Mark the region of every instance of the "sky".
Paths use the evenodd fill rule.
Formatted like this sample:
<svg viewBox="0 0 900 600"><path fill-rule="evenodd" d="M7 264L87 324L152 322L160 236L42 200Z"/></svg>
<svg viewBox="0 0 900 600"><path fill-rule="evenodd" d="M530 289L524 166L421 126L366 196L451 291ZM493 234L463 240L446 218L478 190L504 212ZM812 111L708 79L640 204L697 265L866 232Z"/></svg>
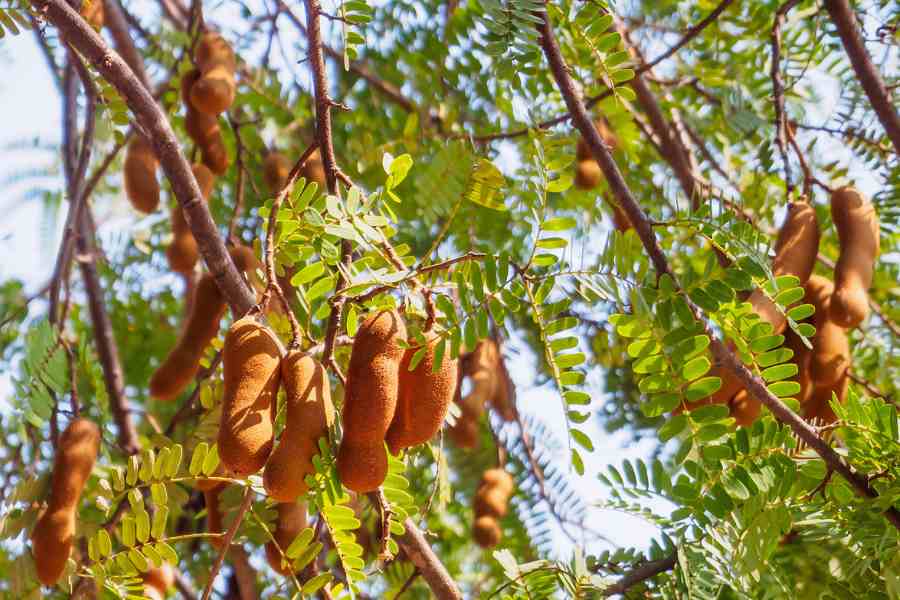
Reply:
<svg viewBox="0 0 900 600"><path fill-rule="evenodd" d="M30 147L50 146L59 143L61 109L55 88L39 48L29 31L15 37L8 36L0 41L0 65L5 75L0 82L0 144L7 159L0 162L0 181L5 193L0 205L8 216L0 222L0 254L6 258L0 263L0 281L13 278L25 281L27 293L35 292L47 282L51 274L65 216L65 203L52 215L45 214L40 198L26 199L27 182L8 188L7 178L35 168L53 166L55 158L51 152L39 150L7 150L7 145L27 142ZM586 464L586 475L580 478L572 471L570 476L575 488L589 504L607 494L595 474L605 469L607 464L620 464L623 459L648 458L656 445L651 439L639 444L630 444L628 434L608 435L594 418L582 427L592 438L596 447L595 452L582 454ZM536 372L535 357L530 351L510 355L509 368L517 386L519 408L523 413L538 415L564 444L566 439L564 418L558 393L551 384L537 388L532 386L532 374ZM642 548L647 546L657 530L642 520L617 512L592 509L587 515L592 528L599 530L617 545ZM139 228L139 215L127 209L114 211L119 215L101 225L101 236L105 237L116 228ZM10 373L0 371L0 411L9 411ZM556 536L556 551L561 559L570 559L571 546L561 533ZM62 174L58 173L45 181L54 189L62 189ZM590 389L595 407L599 407L605 399L600 389ZM596 552L610 547L605 541L588 545L588 550ZM32 316L46 310L46 303L33 303ZM568 461L564 452L558 459Z"/></svg>

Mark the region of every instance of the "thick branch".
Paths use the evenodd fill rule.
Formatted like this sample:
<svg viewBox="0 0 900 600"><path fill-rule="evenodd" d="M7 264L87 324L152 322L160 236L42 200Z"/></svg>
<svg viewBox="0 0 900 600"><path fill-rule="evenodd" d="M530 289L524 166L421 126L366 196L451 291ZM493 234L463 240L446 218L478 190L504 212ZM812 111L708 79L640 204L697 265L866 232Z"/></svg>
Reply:
<svg viewBox="0 0 900 600"><path fill-rule="evenodd" d="M212 218L188 163L165 116L148 91L137 78L122 58L108 48L102 38L73 10L62 0L31 0L31 4L47 19L59 28L66 40L99 71L101 75L115 87L148 135L196 240L203 258L235 315L244 315L255 303L254 294L248 289L234 265Z"/></svg>
<svg viewBox="0 0 900 600"><path fill-rule="evenodd" d="M658 275L668 274L676 280L646 215L635 199L605 144L594 126L591 118L578 94L553 33L547 13L543 11L537 14L543 19L539 29L541 45L559 89L573 118L574 123L589 146L619 204L630 220ZM830 469L838 473L848 481L859 495L868 498L879 497L865 476L859 474L807 423L767 389L765 383L751 372L713 333L700 310L689 298L684 297L696 320L702 324L711 341L710 348L717 362L733 373L750 395L767 407L779 421L790 426L796 435L823 458ZM884 514L890 523L900 530L900 512L890 507Z"/></svg>
<svg viewBox="0 0 900 600"><path fill-rule="evenodd" d="M677 555L673 554L665 558L645 563L635 568L627 573L614 584L603 590L603 595L608 597L619 594L623 594L632 587L655 576L667 571L672 570L676 565Z"/></svg>
<svg viewBox="0 0 900 600"><path fill-rule="evenodd" d="M855 72L879 119L892 142L896 153L900 156L900 118L890 93L869 55L856 25L854 13L847 0L825 0L824 4L832 19Z"/></svg>
<svg viewBox="0 0 900 600"><path fill-rule="evenodd" d="M437 600L461 600L463 597L460 590L443 565L426 541L422 533L411 519L404 521L405 533L396 539L410 560L419 571Z"/></svg>

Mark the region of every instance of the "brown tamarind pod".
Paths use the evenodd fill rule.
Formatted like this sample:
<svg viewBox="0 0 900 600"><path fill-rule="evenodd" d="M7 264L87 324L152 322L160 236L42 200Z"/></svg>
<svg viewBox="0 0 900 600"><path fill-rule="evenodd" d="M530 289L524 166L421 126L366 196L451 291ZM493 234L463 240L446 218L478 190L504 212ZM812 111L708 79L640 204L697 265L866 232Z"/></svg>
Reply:
<svg viewBox="0 0 900 600"><path fill-rule="evenodd" d="M223 349L223 363L224 395L218 439L219 456L224 467L236 476L243 477L254 473L263 467L272 449L274 429L274 410L280 379L281 346L276 336L252 316L246 316L233 323L226 336Z"/></svg>
<svg viewBox="0 0 900 600"><path fill-rule="evenodd" d="M476 416L480 416L484 409L485 404L492 399L500 383L497 370L500 359L499 349L494 339L488 338L483 340L475 347L469 360L468 368L472 386L469 394L462 398L461 403L464 411Z"/></svg>
<svg viewBox="0 0 900 600"><path fill-rule="evenodd" d="M263 161L263 177L270 194L275 195L283 188L287 181L291 169L291 165L288 159L283 155L277 152L273 151L267 154Z"/></svg>
<svg viewBox="0 0 900 600"><path fill-rule="evenodd" d="M496 518L492 516L487 515L476 518L473 525L473 537L477 544L484 548L490 548L496 546L500 541L502 537L502 531Z"/></svg>
<svg viewBox="0 0 900 600"><path fill-rule="evenodd" d="M479 484L479 488L486 487L494 488L501 490L510 495L514 488L514 481L511 475L505 470L499 467L486 470L483 474Z"/></svg>
<svg viewBox="0 0 900 600"><path fill-rule="evenodd" d="M324 189L327 185L325 172L323 163L319 149L316 149L302 166L299 174L306 179L307 182L316 182L320 189Z"/></svg>
<svg viewBox="0 0 900 600"><path fill-rule="evenodd" d="M605 119L598 119L593 123L601 138L605 142L610 151L615 150L618 146L618 139L607 124ZM579 161L594 160L593 154L585 140L579 136L576 148L576 159Z"/></svg>
<svg viewBox="0 0 900 600"><path fill-rule="evenodd" d="M360 493L373 491L379 487L387 475L387 458L384 446L384 439L395 412L399 380L399 369L404 351L402 344L406 339L406 327L397 310L380 310L367 318L359 328L351 351L342 417L343 433L337 459L338 472L345 487Z"/></svg>
<svg viewBox="0 0 900 600"><path fill-rule="evenodd" d="M32 533L32 548L38 579L45 585L51 586L56 584L62 576L73 545L76 526L76 515L81 495L98 455L101 435L98 427L92 422L83 418L76 418L71 421L59 438L51 478L51 487L47 507L38 519Z"/></svg>
<svg viewBox="0 0 900 600"><path fill-rule="evenodd" d="M458 360L451 357L449 351L445 352L440 365L435 369L437 347L440 341L440 336L429 332L426 336L426 351L414 370L408 370L413 358L422 346L413 346L405 350L399 369L399 383L397 404L394 416L386 435L386 442L391 453L397 455L403 449L425 443L429 440L440 430L450 404L456 392L458 380Z"/></svg>
<svg viewBox="0 0 900 600"><path fill-rule="evenodd" d="M171 211L170 216L173 238L171 243L166 252L168 264L173 271L181 273L188 273L192 271L199 257L199 249L184 215L181 205L176 205ZM208 201L215 184L215 177L205 165L198 163L192 165L192 170L200 188L204 200Z"/></svg>
<svg viewBox="0 0 900 600"><path fill-rule="evenodd" d="M731 417L735 419L736 424L740 426L750 426L758 419L761 413L762 406L760 402L750 395L746 389L741 389L734 397L731 401L729 407Z"/></svg>
<svg viewBox="0 0 900 600"><path fill-rule="evenodd" d="M515 387L503 360L498 356L496 380L496 384L494 387L494 392L490 398L491 405L500 417L507 422L511 422L516 420L515 391Z"/></svg>
<svg viewBox="0 0 900 600"><path fill-rule="evenodd" d="M807 283L805 301L815 306L816 311L813 318L813 322L816 328L816 333L812 340L812 349L809 367L811 377L816 387L833 387L838 383L850 366L850 352L848 335L844 328L831 320L830 303L834 301L835 285L825 277L813 275Z"/></svg>
<svg viewBox="0 0 900 600"><path fill-rule="evenodd" d="M194 295L193 305L178 342L150 379L149 389L152 397L163 400L171 400L178 396L185 387L193 380L199 367L199 363L205 349L218 333L220 320L226 310L225 302L211 274L205 274L198 281Z"/></svg>
<svg viewBox="0 0 900 600"><path fill-rule="evenodd" d="M831 405L832 393L836 396L838 403L843 403L846 399L849 383L849 369L844 369L838 379L831 385L816 385L809 399L804 406L804 417L810 421L815 421L821 424L830 424L836 420L836 416Z"/></svg>
<svg viewBox="0 0 900 600"><path fill-rule="evenodd" d="M206 165L217 175L222 175L227 171L230 161L224 141L220 133L217 130L217 134L206 144L201 147L201 160Z"/></svg>
<svg viewBox="0 0 900 600"><path fill-rule="evenodd" d="M728 369L722 366L716 366L709 372L709 376L719 377L721 380L720 388L710 396L694 402L686 402L684 406L678 406L673 411L674 416L680 414L686 410L692 411L703 406L718 404L730 405L732 400L735 396L743 387L735 375Z"/></svg>
<svg viewBox="0 0 900 600"><path fill-rule="evenodd" d="M83 0L79 13L90 26L98 31L103 28L105 19L104 0Z"/></svg>
<svg viewBox="0 0 900 600"><path fill-rule="evenodd" d="M217 534L224 533L223 517L219 500L221 493L224 489L224 486L219 486L207 491L203 492L207 515L207 529L208 533ZM210 537L210 543L215 547L221 549L224 545L223 540L219 537Z"/></svg>
<svg viewBox="0 0 900 600"><path fill-rule="evenodd" d="M804 202L790 203L785 221L780 230L776 242L772 270L775 276L793 275L799 279L801 285L805 284L812 273L818 252L820 235L817 218L814 207ZM772 324L776 335L782 333L786 324L786 317L766 295L762 290L758 289L751 294L749 301L761 319Z"/></svg>
<svg viewBox="0 0 900 600"><path fill-rule="evenodd" d="M797 395L797 399L802 406L807 402L813 390L813 383L810 371L810 365L812 352L803 342L802 338L791 329L789 327L785 332L785 340L784 347L792 350L793 354L792 362L798 367L798 373L795 381L800 385L801 389Z"/></svg>
<svg viewBox="0 0 900 600"><path fill-rule="evenodd" d="M476 449L479 445L479 427L477 418L463 413L457 420L454 426L448 428L447 433L453 444L460 448L470 450Z"/></svg>
<svg viewBox="0 0 900 600"><path fill-rule="evenodd" d="M266 558L272 569L281 574L287 576L293 571L290 565L291 559L282 556L293 541L307 525L307 513L305 503L290 502L277 504L276 508L278 515L276 523L276 528L273 534L277 545L270 540L265 546Z"/></svg>
<svg viewBox="0 0 900 600"><path fill-rule="evenodd" d="M840 245L840 254L835 267L835 289L829 312L833 322L845 328L857 327L868 315L869 311L868 290L872 285L875 263L880 250L880 223L874 207L865 196L853 187L843 187L834 191L831 197L831 210Z"/></svg>
<svg viewBox="0 0 900 600"><path fill-rule="evenodd" d="M164 561L160 566L151 568L143 574L144 588L144 593L146 597L164 599L168 591L174 586L175 580L175 572L171 565Z"/></svg>
<svg viewBox="0 0 900 600"><path fill-rule="evenodd" d="M591 190L597 187L603 178L603 174L597 162L592 160L581 160L577 162L574 183L577 188L584 190Z"/></svg>
<svg viewBox="0 0 900 600"><path fill-rule="evenodd" d="M618 205L613 207L613 212L612 219L614 227L619 231L624 233L633 227L628 216Z"/></svg>
<svg viewBox="0 0 900 600"><path fill-rule="evenodd" d="M135 209L144 213L153 213L159 205L160 187L156 177L158 162L152 146L148 140L138 133L134 135L127 147L124 162L124 185L127 197Z"/></svg>
<svg viewBox="0 0 900 600"><path fill-rule="evenodd" d="M190 95L191 105L197 110L210 115L217 115L227 110L233 102L236 94L236 85L234 75L236 67L235 55L229 44L219 34L211 32L203 35L195 50L195 61L201 73L200 77L190 87Z"/></svg>
<svg viewBox="0 0 900 600"><path fill-rule="evenodd" d="M269 497L278 502L294 503L299 495L309 491L304 477L315 473L312 457L319 453L318 440L328 435L328 430L334 423L334 408L332 403L328 376L323 366L311 356L298 350L291 350L281 362L281 380L285 389L286 415L286 425L277 446L265 467L263 482Z"/></svg>

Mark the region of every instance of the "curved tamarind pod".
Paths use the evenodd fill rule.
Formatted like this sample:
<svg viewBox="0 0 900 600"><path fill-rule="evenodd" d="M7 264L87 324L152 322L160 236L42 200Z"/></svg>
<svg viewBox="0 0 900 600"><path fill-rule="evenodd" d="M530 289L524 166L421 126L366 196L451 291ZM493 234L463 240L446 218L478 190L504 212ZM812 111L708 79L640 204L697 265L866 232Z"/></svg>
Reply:
<svg viewBox="0 0 900 600"><path fill-rule="evenodd" d="M496 412L500 415L502 419L508 422L516 421L516 412L515 397L516 399L515 387L503 360L498 357L496 381L494 392L490 399L491 404Z"/></svg>
<svg viewBox="0 0 900 600"><path fill-rule="evenodd" d="M813 347L810 359L810 375L816 387L834 387L849 369L850 359L849 339L845 329L831 320L830 303L834 301L834 284L825 277L813 275L807 283L805 301L815 306L816 311L813 318L813 322L816 328L816 333L812 340Z"/></svg>
<svg viewBox="0 0 900 600"><path fill-rule="evenodd" d="M479 488L486 487L501 490L510 495L514 488L514 481L511 475L505 469L499 468L493 468L485 471L483 474L479 484Z"/></svg>
<svg viewBox="0 0 900 600"><path fill-rule="evenodd" d="M785 332L785 341L784 346L794 352L792 362L797 365L798 369L796 380L802 389L797 395L797 399L802 406L807 402L813 390L813 384L812 377L810 373L810 365L812 353L811 349L806 346L800 337L792 329L788 328Z"/></svg>
<svg viewBox="0 0 900 600"><path fill-rule="evenodd" d="M461 401L463 409L474 416L480 416L486 403L491 400L500 384L497 369L500 359L499 349L494 339L488 338L479 343L473 351L468 364L469 374L472 385L471 391Z"/></svg>
<svg viewBox="0 0 900 600"><path fill-rule="evenodd" d="M175 580L175 575L174 570L169 563L163 562L160 567L155 567L151 568L143 574L143 578L145 586L144 590L145 596L159 598L165 598L167 591L174 586Z"/></svg>
<svg viewBox="0 0 900 600"><path fill-rule="evenodd" d="M186 106L185 127L188 134L200 148L202 162L214 173L221 176L227 171L229 164L229 159L222 135L218 117L214 114L208 114L200 111L195 108L190 98L192 88L201 76L200 70L194 69L183 75L181 82L181 91L183 102Z"/></svg>
<svg viewBox="0 0 900 600"><path fill-rule="evenodd" d="M874 207L865 196L853 187L844 187L834 191L831 197L831 212L837 230L841 251L835 267L835 289L829 312L832 320L838 325L847 328L857 327L869 314L868 290L872 283L875 263L880 250L880 223Z"/></svg>
<svg viewBox="0 0 900 600"><path fill-rule="evenodd" d="M334 423L334 408L332 403L328 376L323 366L311 356L298 350L291 350L281 362L281 379L285 388L286 404L286 425L277 447L265 467L263 478L265 488L270 498L283 503L294 503L300 494L308 492L305 476L316 473L311 458L319 453L318 440L328 435L328 430Z"/></svg>
<svg viewBox="0 0 900 600"><path fill-rule="evenodd" d="M414 346L406 349L399 367L399 383L397 404L394 416L386 435L386 442L391 453L397 455L402 449L425 443L433 437L440 429L457 388L458 378L458 360L451 358L446 351L435 373L436 350L441 338L437 335L429 332L426 336L426 351L414 370L410 371L409 367L414 356L422 346Z"/></svg>
<svg viewBox="0 0 900 600"><path fill-rule="evenodd" d="M477 544L484 548L490 548L496 546L500 541L502 537L502 531L496 518L492 516L486 515L475 519L473 526L473 537Z"/></svg>
<svg viewBox="0 0 900 600"><path fill-rule="evenodd" d="M818 251L820 235L815 209L807 203L797 202L790 204L785 221L780 230L775 244L775 256L772 263L772 271L775 276L792 275L797 277L802 285L806 283L812 273ZM786 317L766 295L762 290L758 289L753 292L748 300L761 319L772 324L776 335L782 333L786 325Z"/></svg>
<svg viewBox="0 0 900 600"><path fill-rule="evenodd" d="M475 498L475 514L481 516L485 515L492 516L499 518L506 514L508 507L508 493L502 489L496 488L485 488L477 492Z"/></svg>
<svg viewBox="0 0 900 600"><path fill-rule="evenodd" d="M139 211L148 214L154 212L159 205L160 187L156 177L158 162L152 146L148 140L140 134L135 134L127 147L124 162L124 185L127 197L134 208Z"/></svg>
<svg viewBox="0 0 900 600"><path fill-rule="evenodd" d="M190 87L190 98L192 106L199 111L212 115L217 115L229 108L235 99L236 87L234 75L236 68L236 63L234 53L230 46L219 34L210 32L203 35L195 50L195 61L201 73L200 77Z"/></svg>
<svg viewBox="0 0 900 600"><path fill-rule="evenodd" d="M816 421L822 424L828 424L832 423L836 420L836 416L831 406L832 392L836 395L838 403L843 403L846 399L849 383L849 369L844 369L838 379L831 385L822 386L816 385L809 399L804 407L804 417L810 421Z"/></svg>
<svg viewBox="0 0 900 600"><path fill-rule="evenodd" d="M448 428L447 433L453 443L459 448L471 450L476 449L479 445L479 427L477 418L464 413L457 420L454 426Z"/></svg>
<svg viewBox="0 0 900 600"><path fill-rule="evenodd" d="M266 327L258 323L254 317L246 316L233 323L226 336L223 351L224 394L218 441L220 459L226 469L237 476L244 477L260 470L268 458L273 445L275 402L280 382L281 346L276 336Z"/></svg>
<svg viewBox="0 0 900 600"><path fill-rule="evenodd" d="M287 181L291 169L291 165L288 159L280 153L273 151L267 154L263 161L263 177L270 194L275 195L283 188Z"/></svg>
<svg viewBox="0 0 900 600"><path fill-rule="evenodd" d="M305 178L307 182L316 182L320 190L325 189L327 184L326 180L326 176L323 163L319 149L316 149L305 162L300 171L300 175Z"/></svg>
<svg viewBox="0 0 900 600"><path fill-rule="evenodd" d="M31 536L33 553L38 579L45 585L51 586L56 584L62 576L72 548L75 535L77 509L86 482L93 468L99 450L101 434L99 428L92 422L82 417L72 420L60 437L57 447L51 479L51 489L47 507L37 521Z"/></svg>
<svg viewBox="0 0 900 600"><path fill-rule="evenodd" d="M211 274L204 274L197 283L192 308L178 342L150 379L149 389L152 397L163 400L171 400L178 396L185 387L193 380L199 367L199 362L206 347L218 333L220 320L226 310L225 302Z"/></svg>
<svg viewBox="0 0 900 600"><path fill-rule="evenodd" d="M207 531L210 533L224 533L223 517L219 501L221 492L224 490L224 486L220 486L203 492L207 515ZM220 537L210 538L210 543L216 548L220 549L224 546L224 542Z"/></svg>
<svg viewBox="0 0 900 600"><path fill-rule="evenodd" d="M399 380L399 367L404 351L400 343L406 340L406 326L397 310L381 310L367 318L360 327L352 347L342 416L343 432L337 459L338 472L344 485L354 491L361 493L376 490L387 476L387 457L384 448L384 439L395 412Z"/></svg>
<svg viewBox="0 0 900 600"><path fill-rule="evenodd" d="M84 0L79 14L85 19L92 28L98 31L103 28L105 19L104 0Z"/></svg>
<svg viewBox="0 0 900 600"><path fill-rule="evenodd" d="M278 513L276 528L273 534L277 545L271 541L266 543L265 550L267 560L271 568L282 575L288 576L292 573L291 559L282 556L293 541L307 525L307 511L304 503L290 502L277 504L276 509Z"/></svg>
<svg viewBox="0 0 900 600"><path fill-rule="evenodd" d="M176 205L170 213L171 225L173 233L173 239L166 251L167 260L171 269L176 272L183 273L191 273L199 257L199 249L184 215L180 205ZM192 170L200 188L204 200L208 201L215 184L215 177L207 167L199 163L192 165Z"/></svg>

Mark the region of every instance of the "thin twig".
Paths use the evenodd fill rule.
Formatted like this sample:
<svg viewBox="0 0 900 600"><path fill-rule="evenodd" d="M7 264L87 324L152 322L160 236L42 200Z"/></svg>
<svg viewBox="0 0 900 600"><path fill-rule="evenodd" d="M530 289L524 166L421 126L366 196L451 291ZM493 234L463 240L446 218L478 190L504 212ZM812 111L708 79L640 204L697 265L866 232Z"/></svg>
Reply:
<svg viewBox="0 0 900 600"><path fill-rule="evenodd" d="M225 557L234 538L253 499L253 492L252 487L248 485L246 488L243 500L231 524L222 539L222 547L210 573L209 579L202 595L201 600L208 600L215 582L216 577L224 561Z"/></svg>
<svg viewBox="0 0 900 600"><path fill-rule="evenodd" d="M790 164L787 151L787 122L785 114L784 85L782 78L780 65L782 48L781 43L782 39L781 30L786 14L799 3L799 0L787 0L776 11L770 35L772 51L770 76L772 80L775 112L774 120L776 137L776 145L782 158L784 171L786 192L789 198L794 188Z"/></svg>
<svg viewBox="0 0 900 600"><path fill-rule="evenodd" d="M677 563L677 557L674 553L666 558L650 561L636 567L624 575L614 584L606 588L602 592L604 596L608 597L624 593L632 587L667 571L674 569Z"/></svg>

